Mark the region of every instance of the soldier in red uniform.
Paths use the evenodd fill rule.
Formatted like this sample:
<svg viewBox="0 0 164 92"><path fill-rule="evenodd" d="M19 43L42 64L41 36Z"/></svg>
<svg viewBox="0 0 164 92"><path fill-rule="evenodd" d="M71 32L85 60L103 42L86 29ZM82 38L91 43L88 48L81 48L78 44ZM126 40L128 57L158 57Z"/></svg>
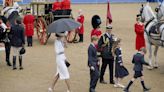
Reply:
<svg viewBox="0 0 164 92"><path fill-rule="evenodd" d="M62 9L65 10L69 10L70 8L70 3L71 5L70 0L64 0L60 3L62 3Z"/></svg>
<svg viewBox="0 0 164 92"><path fill-rule="evenodd" d="M35 17L31 14L30 13L30 9L27 9L27 15L24 16L24 18L23 22L25 26L25 35L27 36L27 40L28 46L32 46L32 41L33 43L32 38L32 37L34 33L34 25Z"/></svg>
<svg viewBox="0 0 164 92"><path fill-rule="evenodd" d="M138 50L139 52L140 48L145 47L145 43L144 34L144 24L139 20L141 20L139 15L137 15L137 19L136 17L137 23L135 25L136 41L136 50Z"/></svg>
<svg viewBox="0 0 164 92"><path fill-rule="evenodd" d="M84 30L84 15L82 14L82 10L80 9L78 13L79 13L79 15L77 19L77 21L81 23L81 25L78 29L78 33L80 38L79 41L79 42L83 42L83 38Z"/></svg>
<svg viewBox="0 0 164 92"><path fill-rule="evenodd" d="M58 1L60 0L56 0L53 4L53 8L52 9L53 11L57 10L61 10L61 2Z"/></svg>
<svg viewBox="0 0 164 92"><path fill-rule="evenodd" d="M93 36L97 36L99 39L101 37L102 33L100 29L101 20L99 16L98 15L94 15L92 18L92 24L93 30L91 32L91 38Z"/></svg>

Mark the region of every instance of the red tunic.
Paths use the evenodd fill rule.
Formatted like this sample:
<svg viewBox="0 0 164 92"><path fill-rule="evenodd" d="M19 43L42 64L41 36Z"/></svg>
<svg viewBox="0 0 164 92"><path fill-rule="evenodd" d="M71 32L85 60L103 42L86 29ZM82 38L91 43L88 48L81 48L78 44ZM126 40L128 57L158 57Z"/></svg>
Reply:
<svg viewBox="0 0 164 92"><path fill-rule="evenodd" d="M85 16L81 15L79 17L78 15L77 21L81 23L81 27L78 28L78 33L80 34L84 34L84 17Z"/></svg>
<svg viewBox="0 0 164 92"><path fill-rule="evenodd" d="M91 37L94 36L98 36L96 37L100 38L102 34L101 30L97 29L93 29L91 32Z"/></svg>
<svg viewBox="0 0 164 92"><path fill-rule="evenodd" d="M59 2L54 2L53 5L52 11L53 9L54 11L57 10L61 10L61 3Z"/></svg>
<svg viewBox="0 0 164 92"><path fill-rule="evenodd" d="M142 24L143 25L136 23L135 26L136 40L136 50L140 50L141 47L145 47L145 43L144 34L144 25Z"/></svg>
<svg viewBox="0 0 164 92"><path fill-rule="evenodd" d="M62 3L62 8L63 10L68 9L70 9L70 3L71 5L70 0L63 0Z"/></svg>
<svg viewBox="0 0 164 92"><path fill-rule="evenodd" d="M23 22L25 26L25 35L28 36L33 36L34 32L34 25L35 17L33 15L29 14L30 15L25 15L24 18Z"/></svg>

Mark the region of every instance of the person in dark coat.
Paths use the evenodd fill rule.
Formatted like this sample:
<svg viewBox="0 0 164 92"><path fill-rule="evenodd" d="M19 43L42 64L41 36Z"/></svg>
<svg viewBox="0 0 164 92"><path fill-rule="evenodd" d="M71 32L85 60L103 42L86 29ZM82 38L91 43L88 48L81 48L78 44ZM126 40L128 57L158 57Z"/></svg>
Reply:
<svg viewBox="0 0 164 92"><path fill-rule="evenodd" d="M18 69L22 70L23 69L22 64L22 55L20 53L21 48L22 50L22 46L23 48L25 43L24 28L21 21L23 20L19 17L17 18L16 19L16 24L15 25L11 27L11 32L12 36L11 41L11 45L13 49L13 70L17 69L16 66L16 56L19 56L19 66L20 68Z"/></svg>
<svg viewBox="0 0 164 92"><path fill-rule="evenodd" d="M102 63L100 77L100 83L106 84L108 83L104 81L104 76L107 65L109 65L110 77L110 84L114 84L113 77L113 70L114 58L112 54L112 48L114 39L113 38L113 34L111 34L112 28L112 26L110 25L106 27L106 33L103 34L100 38L98 42L98 49L101 49L100 53L101 52L102 59Z"/></svg>
<svg viewBox="0 0 164 92"><path fill-rule="evenodd" d="M96 45L98 41L98 37L97 36L93 36L91 39L91 43L92 42L89 47L88 50L88 65L90 69L90 85L89 92L95 92L95 87L96 89L97 82L99 78L99 58L98 60Z"/></svg>
<svg viewBox="0 0 164 92"><path fill-rule="evenodd" d="M6 24L7 22L7 18L3 16L0 16L0 27L2 28L4 35L3 33L4 37L5 50L6 56L6 62L8 66L11 66L10 59L10 52L11 46L9 36L10 35L9 26L8 28Z"/></svg>
<svg viewBox="0 0 164 92"><path fill-rule="evenodd" d="M145 63L144 56L146 54L146 50L143 46L133 57L132 63L134 64L134 69L133 67L134 72L134 76L133 77L130 81L129 83L124 90L124 92L129 92L129 89L130 87L137 78L140 78L143 89L144 92L146 92L150 90L150 88L147 88L145 85L144 81L144 77L142 73L143 69L143 65L145 65L149 66L149 65L146 61Z"/></svg>
<svg viewBox="0 0 164 92"><path fill-rule="evenodd" d="M125 86L120 83L121 79L122 79L129 74L126 68L124 67L122 57L122 50L120 46L121 46L121 39L118 38L117 41L114 42L113 49L113 54L115 57L115 83L114 87L119 87L124 88Z"/></svg>

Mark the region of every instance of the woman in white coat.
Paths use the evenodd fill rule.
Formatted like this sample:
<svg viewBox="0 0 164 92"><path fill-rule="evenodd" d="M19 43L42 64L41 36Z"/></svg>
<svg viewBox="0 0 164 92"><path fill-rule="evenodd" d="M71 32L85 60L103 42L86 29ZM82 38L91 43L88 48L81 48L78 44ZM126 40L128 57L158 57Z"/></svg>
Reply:
<svg viewBox="0 0 164 92"><path fill-rule="evenodd" d="M71 92L69 81L70 76L69 75L68 69L65 63L66 59L66 57L64 53L64 47L66 46L65 39L66 34L62 33L58 34L56 34L57 39L55 41L54 46L56 54L56 60L57 68L57 72L53 79L53 82L50 88L48 88L48 92L53 92L54 87L60 77L61 80L65 80L65 82L67 86L68 89L67 92Z"/></svg>

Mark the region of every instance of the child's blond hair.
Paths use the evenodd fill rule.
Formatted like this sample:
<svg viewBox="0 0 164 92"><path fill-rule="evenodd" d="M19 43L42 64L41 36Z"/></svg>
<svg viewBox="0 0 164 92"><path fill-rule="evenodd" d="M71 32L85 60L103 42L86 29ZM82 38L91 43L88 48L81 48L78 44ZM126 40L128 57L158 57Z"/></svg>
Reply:
<svg viewBox="0 0 164 92"><path fill-rule="evenodd" d="M115 57L115 51L117 47L121 41L120 37L119 39L118 37L117 39L114 43L112 49L112 53Z"/></svg>

